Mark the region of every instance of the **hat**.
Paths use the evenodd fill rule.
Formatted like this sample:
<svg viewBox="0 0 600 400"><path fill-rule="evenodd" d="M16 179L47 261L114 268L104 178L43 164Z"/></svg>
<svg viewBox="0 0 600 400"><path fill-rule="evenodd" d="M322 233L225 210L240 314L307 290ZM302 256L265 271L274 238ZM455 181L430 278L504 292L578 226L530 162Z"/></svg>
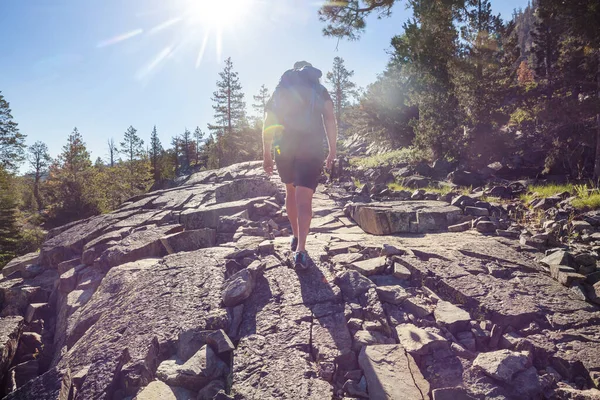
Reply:
<svg viewBox="0 0 600 400"><path fill-rule="evenodd" d="M294 64L294 69L301 69L308 66L311 67L312 67L312 64L306 61L299 61Z"/></svg>

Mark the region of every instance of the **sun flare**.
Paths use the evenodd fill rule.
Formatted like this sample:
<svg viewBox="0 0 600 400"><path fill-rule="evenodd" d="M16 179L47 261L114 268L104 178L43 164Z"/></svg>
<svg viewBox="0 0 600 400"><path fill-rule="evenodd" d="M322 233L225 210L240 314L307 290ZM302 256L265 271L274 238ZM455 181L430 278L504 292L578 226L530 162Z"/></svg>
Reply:
<svg viewBox="0 0 600 400"><path fill-rule="evenodd" d="M246 15L251 11L253 0L187 0L187 5L190 22L200 24L207 28L213 28L217 29L232 28L242 23Z"/></svg>

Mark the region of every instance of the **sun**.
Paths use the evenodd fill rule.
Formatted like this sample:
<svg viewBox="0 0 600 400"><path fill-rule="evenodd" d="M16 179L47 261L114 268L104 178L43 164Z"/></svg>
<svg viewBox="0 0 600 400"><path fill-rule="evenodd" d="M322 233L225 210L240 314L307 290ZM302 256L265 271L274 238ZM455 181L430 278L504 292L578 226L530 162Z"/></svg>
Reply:
<svg viewBox="0 0 600 400"><path fill-rule="evenodd" d="M244 18L251 10L254 0L187 0L187 12L190 22L200 24L204 27L217 29L232 28L236 27L243 23Z"/></svg>

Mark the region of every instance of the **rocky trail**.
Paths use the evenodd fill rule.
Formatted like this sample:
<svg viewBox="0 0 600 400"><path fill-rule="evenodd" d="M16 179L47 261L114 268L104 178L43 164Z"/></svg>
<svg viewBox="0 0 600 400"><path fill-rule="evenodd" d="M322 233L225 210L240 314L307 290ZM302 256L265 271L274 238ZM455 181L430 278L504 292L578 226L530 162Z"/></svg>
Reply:
<svg viewBox="0 0 600 400"><path fill-rule="evenodd" d="M315 266L300 272L290 267L290 238L283 203L283 188L276 177L266 180L258 162L193 174L171 189L152 192L129 200L116 211L51 230L40 252L15 259L3 269L0 284L0 393L6 399L360 399L600 399L600 271L595 267L599 257L591 247L575 252L551 243L548 236L523 235L503 219L511 211L459 194L435 197L422 191L408 196L383 190L374 195L367 188L359 192L349 183L320 186L315 196L313 228L307 246ZM591 238L596 229L586 221L587 234Z"/></svg>

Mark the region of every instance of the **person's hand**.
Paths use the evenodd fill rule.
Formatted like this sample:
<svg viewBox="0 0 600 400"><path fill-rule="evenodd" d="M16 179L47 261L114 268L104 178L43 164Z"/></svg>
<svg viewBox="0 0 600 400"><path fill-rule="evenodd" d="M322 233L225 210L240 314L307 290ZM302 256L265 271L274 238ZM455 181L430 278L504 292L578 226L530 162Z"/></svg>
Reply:
<svg viewBox="0 0 600 400"><path fill-rule="evenodd" d="M263 159L263 167L265 172L270 176L273 174L273 170L274 166L273 160L271 154L264 154Z"/></svg>
<svg viewBox="0 0 600 400"><path fill-rule="evenodd" d="M326 160L326 168L327 170L331 170L336 158L336 154L330 152Z"/></svg>

